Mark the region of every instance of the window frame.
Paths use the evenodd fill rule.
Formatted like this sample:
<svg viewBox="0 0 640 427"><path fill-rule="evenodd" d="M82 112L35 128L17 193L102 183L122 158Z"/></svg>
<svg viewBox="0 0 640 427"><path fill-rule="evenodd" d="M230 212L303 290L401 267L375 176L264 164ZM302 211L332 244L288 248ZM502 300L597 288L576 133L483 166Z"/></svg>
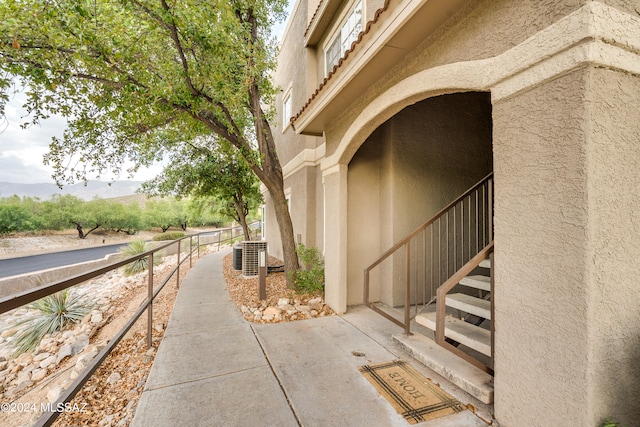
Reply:
<svg viewBox="0 0 640 427"><path fill-rule="evenodd" d="M325 66L325 76L329 74L357 38L364 26L364 6L362 0L356 0L352 6L347 9L347 14L341 18L340 23L334 30L335 34L331 37L323 50Z"/></svg>
<svg viewBox="0 0 640 427"><path fill-rule="evenodd" d="M292 103L292 88L289 88L285 93L282 99L282 130L283 132L291 125L290 120L293 114Z"/></svg>

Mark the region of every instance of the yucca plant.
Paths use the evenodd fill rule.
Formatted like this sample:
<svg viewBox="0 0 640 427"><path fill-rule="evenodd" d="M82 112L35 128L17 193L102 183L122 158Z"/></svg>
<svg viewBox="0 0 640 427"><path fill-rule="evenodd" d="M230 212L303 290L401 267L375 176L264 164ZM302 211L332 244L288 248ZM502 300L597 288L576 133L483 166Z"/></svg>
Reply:
<svg viewBox="0 0 640 427"><path fill-rule="evenodd" d="M120 253L126 257L132 257L150 250L151 248L143 239L136 239L128 245L121 249ZM140 273L148 269L148 257L144 257L127 264L123 269L125 276L129 276ZM154 256L154 265L159 265L162 261L161 257L156 253Z"/></svg>
<svg viewBox="0 0 640 427"><path fill-rule="evenodd" d="M14 326L18 331L14 337L12 344L15 356L27 352L32 352L37 347L44 336L62 330L70 324L80 322L92 307L82 300L78 295L71 296L67 289L40 299L29 305L29 307L38 311L25 319L19 322Z"/></svg>

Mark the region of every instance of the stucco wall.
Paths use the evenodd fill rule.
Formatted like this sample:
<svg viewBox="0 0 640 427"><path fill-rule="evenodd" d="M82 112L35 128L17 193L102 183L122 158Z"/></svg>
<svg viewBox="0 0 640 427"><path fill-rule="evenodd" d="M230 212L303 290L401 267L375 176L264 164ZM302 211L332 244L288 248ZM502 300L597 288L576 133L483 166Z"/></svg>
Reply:
<svg viewBox="0 0 640 427"><path fill-rule="evenodd" d="M590 247L587 256L592 284L588 297L590 306L589 321L590 329L589 334L591 367L588 375L594 399L590 422L597 421L606 416L615 417L628 426L637 424L640 416L640 292L636 280L639 272L640 248L640 143L640 77L605 69L591 69L589 75L589 90L587 105L590 120L588 162L590 172L588 182L590 219L589 230Z"/></svg>
<svg viewBox="0 0 640 427"><path fill-rule="evenodd" d="M427 220L472 185L492 171L491 135L492 131L490 95L486 93L462 93L431 98L406 108L378 128L361 148L349 164L348 187L348 242L349 248L348 257L348 304L362 303L363 270L383 252ZM405 262L401 253L394 261L394 266L384 264L382 271L384 276L378 296L387 304L398 305L404 299Z"/></svg>
<svg viewBox="0 0 640 427"><path fill-rule="evenodd" d="M640 94L640 78L601 69L585 68L560 77L548 83L494 105L496 284L496 344L495 410L501 426L530 425L534 413L537 425L596 425L605 417L613 417L633 426L640 414L638 400L629 396L640 396L640 296L632 282L638 271L640 225L638 221L640 177L637 161L640 157L640 111L635 101Z"/></svg>
<svg viewBox="0 0 640 427"><path fill-rule="evenodd" d="M584 133L586 76L584 71L577 71L523 94L494 105L495 207L495 278L497 286L494 296L496 308L495 319L496 338L495 361L496 415L503 427L526 425L525 419L533 412L540 414L539 425L588 425L585 408L588 401L588 381L585 368L588 364L588 336L585 324L588 318L586 253L588 217L585 168L587 158ZM527 406L528 410L522 413L519 408Z"/></svg>
<svg viewBox="0 0 640 427"><path fill-rule="evenodd" d="M353 104L334 120L326 130L327 146L327 155L331 155L337 148L342 136L358 114L376 97L400 81L420 71L444 64L494 57L509 49L580 7L588 0L568 0L560 2L551 0L521 0L516 2L508 0L477 0L471 2L456 14L435 33L427 38L415 50L411 52L388 73L353 102ZM452 87L451 92L466 88Z"/></svg>

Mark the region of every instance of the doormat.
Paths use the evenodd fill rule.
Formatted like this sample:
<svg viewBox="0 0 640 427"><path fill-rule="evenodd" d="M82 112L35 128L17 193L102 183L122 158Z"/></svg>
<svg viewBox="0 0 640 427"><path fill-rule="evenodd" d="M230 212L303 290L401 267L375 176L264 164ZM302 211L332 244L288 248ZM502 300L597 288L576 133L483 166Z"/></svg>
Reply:
<svg viewBox="0 0 640 427"><path fill-rule="evenodd" d="M373 365L367 365L359 367L359 371L367 378L380 394L384 396L397 411L411 424L431 420L462 411L466 408L462 404L429 380L420 374L403 361L396 361Z"/></svg>

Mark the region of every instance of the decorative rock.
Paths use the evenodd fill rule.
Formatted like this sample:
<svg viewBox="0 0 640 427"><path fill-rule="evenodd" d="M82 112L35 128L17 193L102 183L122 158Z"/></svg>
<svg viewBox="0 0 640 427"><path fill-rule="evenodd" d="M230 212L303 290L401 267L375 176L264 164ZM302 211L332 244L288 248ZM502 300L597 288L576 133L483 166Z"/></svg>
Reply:
<svg viewBox="0 0 640 427"><path fill-rule="evenodd" d="M89 336L85 334L81 334L76 337L76 341L72 344L72 355L75 355L81 352L88 346L89 342Z"/></svg>
<svg viewBox="0 0 640 427"><path fill-rule="evenodd" d="M2 373L2 372L7 369L8 365L8 363L5 359L4 361L0 361L0 377Z"/></svg>
<svg viewBox="0 0 640 427"><path fill-rule="evenodd" d="M39 368L45 369L51 365L55 364L56 360L56 356L55 356L52 355L47 358L41 361L39 365L41 367Z"/></svg>
<svg viewBox="0 0 640 427"><path fill-rule="evenodd" d="M23 383L27 382L31 380L31 371L29 370L30 371L25 371L20 374L12 383L16 385L19 385Z"/></svg>
<svg viewBox="0 0 640 427"><path fill-rule="evenodd" d="M58 387L54 387L48 391L46 396L48 401L52 403L56 401L60 395L62 391L62 388Z"/></svg>
<svg viewBox="0 0 640 427"><path fill-rule="evenodd" d="M31 380L35 382L35 381L39 381L45 378L47 374L47 370L45 369L37 369L33 371L31 375Z"/></svg>
<svg viewBox="0 0 640 427"><path fill-rule="evenodd" d="M307 305L296 305L295 308L299 311L304 313L305 312L309 312L311 309L311 307Z"/></svg>
<svg viewBox="0 0 640 427"><path fill-rule="evenodd" d="M314 306L312 305L317 304L322 303L322 299L321 297L317 297L317 298L310 299L308 302L309 305Z"/></svg>
<svg viewBox="0 0 640 427"><path fill-rule="evenodd" d="M310 313L310 315L314 317L318 315L318 311L315 310L311 310Z"/></svg>
<svg viewBox="0 0 640 427"><path fill-rule="evenodd" d="M79 372L78 370L74 368L70 373L69 376L69 380L72 381L79 377Z"/></svg>
<svg viewBox="0 0 640 427"><path fill-rule="evenodd" d="M90 322L93 324L97 324L103 321L103 317L102 312L93 312L91 316Z"/></svg>
<svg viewBox="0 0 640 427"><path fill-rule="evenodd" d="M98 348L94 345L90 345L92 346L88 346L84 353L78 359L75 366L75 370L81 371L87 367L90 363L93 358L98 354Z"/></svg>
<svg viewBox="0 0 640 427"><path fill-rule="evenodd" d="M117 372L113 372L107 379L107 383L110 383L108 384L113 385L121 379L121 374L120 374Z"/></svg>
<svg viewBox="0 0 640 427"><path fill-rule="evenodd" d="M275 316L279 314L280 314L280 310L278 308L272 307L268 307L264 310L263 315L264 316Z"/></svg>
<svg viewBox="0 0 640 427"><path fill-rule="evenodd" d="M51 356L51 354L47 352L46 352L36 355L33 359L33 361L38 362L39 362Z"/></svg>
<svg viewBox="0 0 640 427"><path fill-rule="evenodd" d="M162 333L164 330L164 324L156 324L155 326L154 324L154 328L158 333Z"/></svg>
<svg viewBox="0 0 640 427"><path fill-rule="evenodd" d="M280 298L277 305L280 306L289 305L289 299L287 298Z"/></svg>
<svg viewBox="0 0 640 427"><path fill-rule="evenodd" d="M73 350L71 345L67 344L63 346L62 346L58 352L57 354L56 361L56 365L57 365L64 359L73 355Z"/></svg>

